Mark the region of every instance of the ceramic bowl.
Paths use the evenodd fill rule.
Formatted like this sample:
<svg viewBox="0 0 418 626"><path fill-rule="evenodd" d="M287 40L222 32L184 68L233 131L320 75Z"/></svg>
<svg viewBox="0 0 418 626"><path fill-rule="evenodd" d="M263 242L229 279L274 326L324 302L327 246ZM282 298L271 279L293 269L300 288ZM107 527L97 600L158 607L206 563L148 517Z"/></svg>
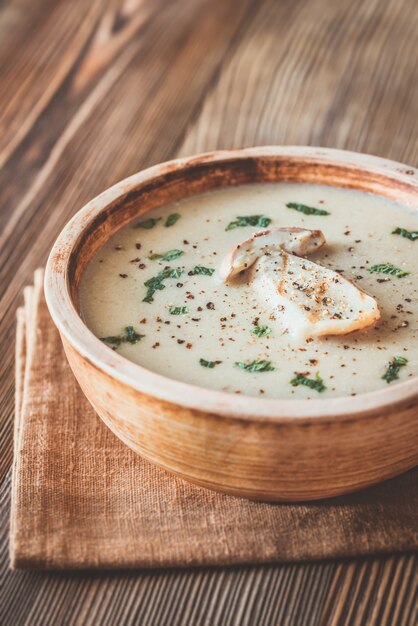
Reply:
<svg viewBox="0 0 418 626"><path fill-rule="evenodd" d="M135 218L160 205L226 185L280 181L317 183L372 192L418 208L418 171L408 166L367 155L319 148L291 147L260 147L230 151L219 151L160 164L125 179L95 198L77 213L60 234L49 257L45 279L46 300L54 322L59 330L69 363L84 393L102 419L121 440L147 460L188 480L208 488L253 499L276 501L312 500L342 494L368 486L406 471L418 463L418 378L354 397L311 400L287 400L246 397L197 387L164 377L129 361L107 347L89 331L78 313L78 287L86 266L94 254L113 233Z"/></svg>

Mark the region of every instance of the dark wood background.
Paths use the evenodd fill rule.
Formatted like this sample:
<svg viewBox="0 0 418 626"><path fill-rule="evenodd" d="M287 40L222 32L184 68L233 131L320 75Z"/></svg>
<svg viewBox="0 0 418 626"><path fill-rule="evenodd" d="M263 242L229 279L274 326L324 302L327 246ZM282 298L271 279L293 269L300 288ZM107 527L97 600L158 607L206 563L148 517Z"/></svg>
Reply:
<svg viewBox="0 0 418 626"><path fill-rule="evenodd" d="M146 166L173 157L212 149L265 144L311 144L362 151L418 165L418 4L414 0L5 0L0 3L0 288L1 306L0 349L1 404L1 563L3 623L8 625L115 624L165 625L228 624L332 625L353 624L408 626L416 623L417 561L412 555L335 562L163 572L55 574L8 571L8 520L13 410L14 314L24 285L32 280L33 269L44 264L53 241L68 218L89 199L118 180Z"/></svg>

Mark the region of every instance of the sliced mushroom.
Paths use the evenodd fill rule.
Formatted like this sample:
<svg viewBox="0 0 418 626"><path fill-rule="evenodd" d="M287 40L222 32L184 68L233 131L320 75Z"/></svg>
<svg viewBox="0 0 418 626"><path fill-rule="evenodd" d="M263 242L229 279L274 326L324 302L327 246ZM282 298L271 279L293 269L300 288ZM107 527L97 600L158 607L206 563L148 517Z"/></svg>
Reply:
<svg viewBox="0 0 418 626"><path fill-rule="evenodd" d="M269 255L263 255L249 273L249 281L261 299L272 312L273 317L278 320L284 331L303 339L328 335L342 335L371 326L381 317L376 301L338 273L306 259L293 255L282 250Z"/></svg>
<svg viewBox="0 0 418 626"><path fill-rule="evenodd" d="M219 275L222 280L226 282L235 275L251 267L259 257L281 250L301 256L305 256L317 250L325 244L325 239L321 230L311 230L299 228L272 228L253 234L250 238L234 247L224 258L219 269Z"/></svg>

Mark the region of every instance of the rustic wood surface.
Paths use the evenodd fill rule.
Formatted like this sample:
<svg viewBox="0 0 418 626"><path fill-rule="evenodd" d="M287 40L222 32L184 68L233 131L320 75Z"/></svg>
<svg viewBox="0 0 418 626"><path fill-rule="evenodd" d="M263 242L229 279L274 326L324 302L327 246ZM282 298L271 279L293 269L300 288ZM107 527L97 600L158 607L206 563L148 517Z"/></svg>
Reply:
<svg viewBox="0 0 418 626"><path fill-rule="evenodd" d="M87 200L117 180L155 162L200 151L268 143L324 145L367 152L418 165L418 11L415 0L239 0L21 0L4 0L0 7L0 207L0 288L1 292L0 355L1 406L0 415L1 540L2 624L174 624L411 625L417 622L416 600L417 560L412 554L353 561L205 570L95 574L8 572L7 541L13 409L14 314L24 285L31 281L34 268L45 263L47 253L64 222Z"/></svg>

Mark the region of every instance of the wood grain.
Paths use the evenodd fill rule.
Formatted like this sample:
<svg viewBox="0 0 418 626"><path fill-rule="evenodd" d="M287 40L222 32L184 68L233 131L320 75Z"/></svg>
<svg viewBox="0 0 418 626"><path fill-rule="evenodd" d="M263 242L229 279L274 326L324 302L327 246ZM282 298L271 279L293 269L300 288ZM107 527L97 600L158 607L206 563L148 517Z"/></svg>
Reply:
<svg viewBox="0 0 418 626"><path fill-rule="evenodd" d="M2 607L9 624L327 624L415 625L417 561L412 555L347 562L145 574L61 575L7 572L7 518L13 408L13 354L15 309L36 265L45 264L47 252L63 224L84 202L115 181L151 163L196 151L266 143L318 144L368 152L417 165L418 157L418 62L418 13L415 0L340 0L258 0L170 0L71 0L5 0L0 9L1 124L0 217L0 287L1 307L0 377L1 381L0 470L3 478L2 573L6 600Z"/></svg>

